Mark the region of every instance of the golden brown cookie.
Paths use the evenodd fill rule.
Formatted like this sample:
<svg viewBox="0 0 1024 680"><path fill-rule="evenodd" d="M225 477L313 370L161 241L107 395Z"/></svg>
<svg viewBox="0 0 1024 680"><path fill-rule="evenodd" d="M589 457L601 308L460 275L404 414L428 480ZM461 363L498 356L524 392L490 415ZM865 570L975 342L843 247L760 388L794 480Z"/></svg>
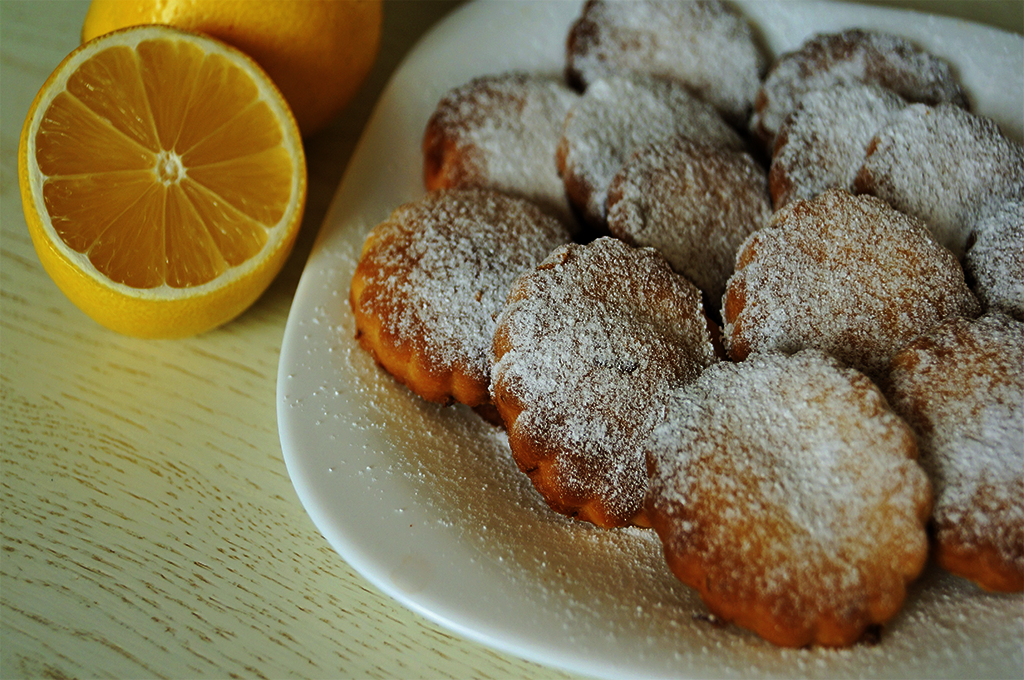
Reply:
<svg viewBox="0 0 1024 680"><path fill-rule="evenodd" d="M650 520L662 541L668 564L679 580L696 589L714 616L749 629L773 643L787 647L852 645L869 627L889 621L903 606L908 585L921 572L928 555L926 524L932 501L927 477L915 460L917 451L913 432L887 405L883 396L867 377L812 349L793 354L756 354L739 363L722 362L709 367L694 383L674 394L664 423L654 430L646 450L651 480L646 506Z"/></svg>
<svg viewBox="0 0 1024 680"><path fill-rule="evenodd" d="M964 260L965 273L969 283L986 311L1002 312L1024 322L1024 198L1004 202L978 221L968 239L967 250Z"/></svg>
<svg viewBox="0 0 1024 680"><path fill-rule="evenodd" d="M978 302L966 284L961 266L951 252L939 245L921 223L871 196L856 196L839 189L829 189L811 201L796 200L774 214L768 225L748 238L737 255L736 270L729 281L723 303L724 341L731 358L741 360L752 352L774 350L788 352L815 347L872 376L883 374L892 355L917 335L926 332L945 318L958 315L975 316L980 312Z"/></svg>
<svg viewBox="0 0 1024 680"><path fill-rule="evenodd" d="M875 195L901 211L919 218L929 227L938 241L962 258L968 237L979 221L996 206L1010 199L1024 200L1024 146L1005 137L993 121L951 105L929 106L918 104L909 106L893 116L875 135L868 145L863 165L855 180L855 192Z"/></svg>
<svg viewBox="0 0 1024 680"><path fill-rule="evenodd" d="M566 75L570 83L583 90L592 82L608 76L641 73L679 81L702 99L712 104L726 118L736 125L743 126L749 117L767 60L756 43L749 22L730 6L717 0L701 0L686 2L675 0L589 0L572 26L567 41Z"/></svg>
<svg viewBox="0 0 1024 680"><path fill-rule="evenodd" d="M625 161L638 149L648 144L678 136L688 137L737 149L745 148L743 141L712 107L690 94L685 87L675 82L645 76L613 77L593 82L568 113L556 153L557 167L570 202L582 216L586 223L600 232L606 228L606 199L609 185Z"/></svg>
<svg viewBox="0 0 1024 680"><path fill-rule="evenodd" d="M536 74L511 72L479 77L448 92L438 103L426 126L423 142L425 188L429 190L466 187L487 187L532 200L573 226L573 221L554 159L565 116L578 95L557 79Z"/></svg>
<svg viewBox="0 0 1024 680"><path fill-rule="evenodd" d="M828 89L845 83L858 82L873 83L892 91L908 101L934 104L945 102L967 107L967 99L962 87L948 64L901 37L878 31L851 29L840 32L816 34L795 50L780 56L770 68L756 97L750 127L753 134L770 151L775 135L784 120L807 92Z"/></svg>
<svg viewBox="0 0 1024 680"><path fill-rule="evenodd" d="M641 510L648 483L641 444L664 410L664 399L669 390L692 381L704 368L717 360L697 289L672 269L654 249L638 249L606 236L586 245L570 244L557 249L541 265L518 279L498 320L493 343L492 398L507 428L509 444L515 460L553 510L605 527L646 523Z"/></svg>
<svg viewBox="0 0 1024 680"><path fill-rule="evenodd" d="M773 207L777 210L794 199L812 199L827 188L840 188L853 191L854 181L864 161L868 144L878 129L897 111L907 105L900 97L874 84L848 83L827 89L808 92L784 121L776 135L769 174L769 183Z"/></svg>
<svg viewBox="0 0 1024 680"><path fill-rule="evenodd" d="M681 136L642 147L623 166L611 183L608 194L608 229L611 234L633 245L654 247L664 255L674 269L685 276L705 293L707 304L716 311L720 305L726 283L733 270L736 251L748 235L768 222L771 212L765 172L749 154Z"/></svg>
<svg viewBox="0 0 1024 680"><path fill-rule="evenodd" d="M350 301L360 342L390 374L426 400L444 403L455 401L476 407L489 403L490 366L488 357L495 319L515 278L541 261L550 251L571 238L563 225L530 202L481 188L432 192L418 201L401 206L368 234L351 283Z"/></svg>
<svg viewBox="0 0 1024 680"><path fill-rule="evenodd" d="M935 487L934 530L937 562L949 571L972 580L991 591L1024 591L1024 324L1003 314L987 315L973 321L961 318L951 319L911 343L893 358L886 391L893 407L919 434L922 464L929 473Z"/></svg>

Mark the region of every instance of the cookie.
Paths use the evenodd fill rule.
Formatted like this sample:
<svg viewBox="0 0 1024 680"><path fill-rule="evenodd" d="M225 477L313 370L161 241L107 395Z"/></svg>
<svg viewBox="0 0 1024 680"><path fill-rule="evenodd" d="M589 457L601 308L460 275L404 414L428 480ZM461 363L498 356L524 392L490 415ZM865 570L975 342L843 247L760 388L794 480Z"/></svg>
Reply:
<svg viewBox="0 0 1024 680"><path fill-rule="evenodd" d="M617 76L593 82L568 114L556 152L557 167L570 202L589 225L600 233L606 229L606 204L608 187L615 175L634 152L645 145L681 136L697 139L735 149L744 149L744 142L734 130L728 126L714 108L690 94L684 86L671 81L642 76L622 77Z"/></svg>
<svg viewBox="0 0 1024 680"><path fill-rule="evenodd" d="M871 84L849 83L807 93L782 124L775 139L769 174L769 184L774 210L779 209L794 199L812 199L827 188L841 188L853 192L856 177L864 162L868 145L875 134L895 112L903 108L907 103L892 92Z"/></svg>
<svg viewBox="0 0 1024 680"><path fill-rule="evenodd" d="M664 255L674 269L685 276L704 292L709 308L716 310L720 307L726 283L733 270L736 252L747 236L767 223L771 215L766 173L748 153L683 137L676 137L642 147L627 161L611 183L608 194L608 229L611 234L633 245L654 247Z"/></svg>
<svg viewBox="0 0 1024 680"><path fill-rule="evenodd" d="M680 82L700 98L710 103L733 125L743 126L748 120L767 60L755 40L750 23L730 6L716 0L684 2L668 0L589 0L572 26L567 39L566 72L568 81L582 91L592 83L605 77L635 73L648 74Z"/></svg>
<svg viewBox="0 0 1024 680"><path fill-rule="evenodd" d="M909 422L919 435L922 463L935 485L934 533L936 561L947 570L974 581L990 591L1024 591L1024 380L1024 324L1000 313L973 320L952 318L908 345L893 358L886 391L893 408Z"/></svg>
<svg viewBox="0 0 1024 680"><path fill-rule="evenodd" d="M973 290L986 311L1002 312L1024 322L1024 200L1010 200L1000 205L987 215L979 220L968 239L967 250L964 261L965 274Z"/></svg>
<svg viewBox="0 0 1024 680"><path fill-rule="evenodd" d="M424 185L429 190L474 187L490 188L532 200L573 227L574 223L554 161L555 153L566 114L578 96L557 78L519 72L478 77L448 92L439 102L427 123L423 139Z"/></svg>
<svg viewBox="0 0 1024 680"><path fill-rule="evenodd" d="M696 589L714 616L753 631L774 644L790 647L852 645L871 627L886 623L903 607L909 583L921 573L928 556L926 524L931 506L931 489L925 473L917 463L914 433L887 405L883 396L868 378L814 349L794 354L756 354L739 363L722 362L709 367L694 383L674 394L664 423L654 430L646 449L651 481L646 505L649 518L662 541L669 568L682 582Z"/></svg>
<svg viewBox="0 0 1024 680"><path fill-rule="evenodd" d="M892 91L907 101L934 104L945 102L964 107L968 104L966 94L949 64L914 45L904 38L883 32L858 29L851 29L840 32L816 34L798 48L779 57L769 70L756 97L750 124L750 131L768 150L772 148L777 131L785 119L795 108L806 93L855 82L872 83Z"/></svg>
<svg viewBox="0 0 1024 680"><path fill-rule="evenodd" d="M976 298L966 285L962 268L951 252L937 243L922 223L869 196L856 196L839 189L829 189L811 201L795 200L773 215L769 225L748 237L737 255L736 270L728 282L723 311L725 345L733 360L742 360L752 352L773 350L791 352L806 348L819 348L853 367L876 377L884 372L892 355L912 339L950 316L976 316L981 312Z"/></svg>
<svg viewBox="0 0 1024 680"><path fill-rule="evenodd" d="M493 343L492 399L505 424L512 455L550 507L556 511L604 527L646 523L642 503L648 486L642 443L663 412L667 392L694 379L717 358L697 288L679 276L653 248L638 249L607 236L583 245L571 243L554 251L539 267L519 277L498 320Z"/></svg>
<svg viewBox="0 0 1024 680"><path fill-rule="evenodd" d="M551 250L571 239L566 227L530 202L485 189L439 190L400 207L368 234L352 279L349 300L354 316L359 341L391 375L426 400L443 403L461 402L472 407L485 407L489 402L490 366L489 355L495 315L499 312L515 278L544 259Z"/></svg>
<svg viewBox="0 0 1024 680"><path fill-rule="evenodd" d="M855 180L855 192L877 196L899 210L919 218L930 228L938 241L962 258L967 239L980 219L1008 199L1024 200L1024 146L1005 137L993 121L951 105L930 106L910 105L895 115L874 136L868 146L864 162Z"/></svg>

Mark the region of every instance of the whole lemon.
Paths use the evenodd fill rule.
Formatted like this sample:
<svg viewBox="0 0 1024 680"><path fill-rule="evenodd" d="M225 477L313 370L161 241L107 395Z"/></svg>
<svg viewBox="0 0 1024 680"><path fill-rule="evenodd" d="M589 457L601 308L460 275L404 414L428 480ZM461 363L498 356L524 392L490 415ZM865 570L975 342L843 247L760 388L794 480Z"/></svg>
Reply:
<svg viewBox="0 0 1024 680"><path fill-rule="evenodd" d="M323 128L351 101L371 69L379 49L383 10L381 0L133 0L92 0L82 28L82 42L118 29L139 24L163 24L210 35L236 47L252 57L270 76L281 91L292 110L304 137Z"/></svg>

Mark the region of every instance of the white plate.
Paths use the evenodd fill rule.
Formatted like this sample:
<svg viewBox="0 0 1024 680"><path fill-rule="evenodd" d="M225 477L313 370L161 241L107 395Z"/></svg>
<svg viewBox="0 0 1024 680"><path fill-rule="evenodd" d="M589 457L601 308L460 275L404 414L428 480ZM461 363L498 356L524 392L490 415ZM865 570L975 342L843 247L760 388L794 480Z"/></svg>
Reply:
<svg viewBox="0 0 1024 680"><path fill-rule="evenodd" d="M560 73L564 39L580 5L576 2L499 2L466 5L439 25L417 46L386 88L345 174L302 277L287 324L278 377L278 421L286 465L300 499L320 531L347 562L380 589L413 610L469 638L534 661L595 676L614 678L709 676L862 676L945 677L1018 676L1024 666L1022 597L987 595L959 580L930 570L915 588L904 611L886 627L880 644L844 650L783 650L734 627L712 627L698 598L669 574L653 533L634 529L603 531L550 513L512 462L503 436L466 410L428 405L395 383L357 346L347 298L350 279L365 233L401 203L422 195L420 142L425 123L442 93L478 75L515 68ZM1022 139L1024 39L964 22L860 6L796 2L741 4L774 55L797 46L811 33L857 26L900 32L956 65L978 112L995 118L1015 139Z"/></svg>

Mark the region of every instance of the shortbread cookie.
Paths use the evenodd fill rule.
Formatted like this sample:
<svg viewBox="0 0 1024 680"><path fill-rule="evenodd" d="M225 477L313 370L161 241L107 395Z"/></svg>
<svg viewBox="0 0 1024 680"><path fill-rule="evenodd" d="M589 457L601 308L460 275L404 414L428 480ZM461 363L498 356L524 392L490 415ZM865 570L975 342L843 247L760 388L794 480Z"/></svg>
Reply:
<svg viewBox="0 0 1024 680"><path fill-rule="evenodd" d="M919 104L907 107L895 115L875 135L868 146L865 161L856 178L855 191L878 196L897 209L920 218L932 231L937 240L960 257L964 253L966 241L980 219L991 212L994 207L1010 199L1024 200L1024 146L1005 137L993 121L951 105L929 106Z"/></svg>
<svg viewBox="0 0 1024 680"><path fill-rule="evenodd" d="M493 348L493 401L507 428L510 448L517 463L553 510L605 527L646 523L641 507L648 485L642 444L662 414L668 392L695 379L703 369L717 360L697 288L671 269L654 249L638 249L606 236L585 245L571 244L555 250L539 267L519 277L497 322Z"/></svg>
<svg viewBox="0 0 1024 680"><path fill-rule="evenodd" d="M424 182L428 190L465 187L487 187L532 200L562 219L571 227L573 223L562 182L557 172L554 157L566 114L578 95L556 78L518 72L478 77L450 91L441 99L427 124L423 140Z"/></svg>
<svg viewBox="0 0 1024 680"><path fill-rule="evenodd" d="M567 116L556 154L557 166L569 199L588 224L600 231L606 227L606 199L609 185L626 160L636 151L647 144L682 136L717 144L734 149L742 149L744 144L738 134L728 126L714 108L693 96L681 84L650 77L610 77L592 83Z"/></svg>
<svg viewBox="0 0 1024 680"><path fill-rule="evenodd" d="M681 273L705 293L708 305L715 310L719 308L728 278L732 274L736 252L747 236L766 224L771 215L766 174L749 154L717 145L680 137L643 147L629 159L612 181L608 195L608 228L610 233L634 245L654 247L662 253L676 271Z"/></svg>
<svg viewBox="0 0 1024 680"><path fill-rule="evenodd" d="M926 525L931 505L931 489L925 473L915 461L917 450L913 432L887 405L883 396L867 377L812 349L793 354L756 354L739 363L720 362L672 398L665 422L656 428L648 444L650 491L646 504L650 521L662 540L668 564L679 580L696 589L715 617L749 629L775 644L791 647L811 645L846 646L855 643L870 626L886 623L903 607L908 583L920 574L928 555Z"/></svg>
<svg viewBox="0 0 1024 680"><path fill-rule="evenodd" d="M948 64L901 37L882 32L851 29L842 32L815 35L794 51L784 54L771 66L757 95L750 127L753 134L770 150L776 133L787 115L792 112L806 93L853 82L873 83L894 92L910 102L933 104L944 102L967 107L967 98L959 81Z"/></svg>
<svg viewBox="0 0 1024 680"><path fill-rule="evenodd" d="M965 282L962 268L951 252L939 245L920 222L895 210L878 199L831 188L811 201L796 200L774 214L768 226L750 236L737 254L736 271L728 283L723 312L725 344L732 359L741 360L752 352L774 350L789 352L815 347L875 377L884 372L892 355L912 339L950 316L978 316L979 304Z"/></svg>
<svg viewBox="0 0 1024 680"><path fill-rule="evenodd" d="M775 139L769 176L769 184L774 209L778 209L795 199L812 199L827 188L841 188L853 192L855 179L865 159L867 146L874 135L894 113L906 105L904 100L890 91L871 84L850 83L807 93L783 123Z"/></svg>
<svg viewBox="0 0 1024 680"><path fill-rule="evenodd" d="M432 192L418 201L401 206L369 233L353 277L349 296L360 342L390 374L426 400L445 403L456 401L475 407L488 404L490 375L489 354L495 319L515 278L541 261L550 251L571 239L565 227L532 203L483 188Z"/></svg>
<svg viewBox="0 0 1024 680"><path fill-rule="evenodd" d="M890 403L918 432L921 449L921 461L935 485L934 533L936 546L935 557L940 565L993 591L1024 591L1024 323L1000 314L984 316L974 321L961 318L951 319L914 341L894 357L886 385Z"/></svg>
<svg viewBox="0 0 1024 680"><path fill-rule="evenodd" d="M609 76L640 72L681 82L699 97L715 106L723 116L735 125L745 125L768 61L755 41L751 27L745 18L728 5L717 0L700 0L685 2L674 0L589 0L571 29L567 41L567 79L582 91L593 81Z"/></svg>
<svg viewBox="0 0 1024 680"><path fill-rule="evenodd" d="M1006 201L979 221L969 237L964 262L965 273L971 286L985 310L1005 313L1024 322L1024 199Z"/></svg>

